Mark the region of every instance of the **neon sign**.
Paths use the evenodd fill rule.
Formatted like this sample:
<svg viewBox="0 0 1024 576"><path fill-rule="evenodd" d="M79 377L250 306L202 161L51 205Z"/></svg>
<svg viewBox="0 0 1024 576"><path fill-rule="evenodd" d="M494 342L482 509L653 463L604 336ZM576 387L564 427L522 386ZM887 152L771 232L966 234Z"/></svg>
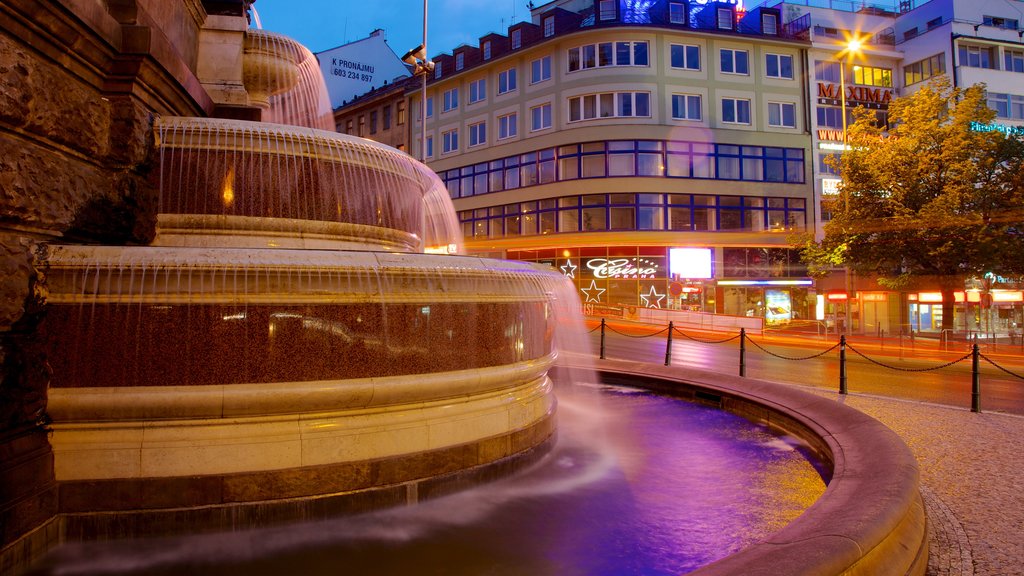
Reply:
<svg viewBox="0 0 1024 576"><path fill-rule="evenodd" d="M588 268L592 270L595 277L600 279L615 278L653 278L658 270L658 265L645 259L640 258L628 259L630 258L608 259L597 258L588 260L586 264Z"/></svg>

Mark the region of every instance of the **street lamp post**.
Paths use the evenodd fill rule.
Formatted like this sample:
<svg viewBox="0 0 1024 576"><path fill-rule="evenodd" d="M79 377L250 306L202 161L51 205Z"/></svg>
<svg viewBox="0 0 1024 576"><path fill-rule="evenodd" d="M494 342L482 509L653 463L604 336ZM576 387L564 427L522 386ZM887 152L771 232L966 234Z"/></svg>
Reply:
<svg viewBox="0 0 1024 576"><path fill-rule="evenodd" d="M423 40L421 44L409 51L402 57L402 61L413 68L413 76L421 76L422 80L421 89L420 118L421 129L420 140L420 153L419 158L424 164L427 158L426 149L427 134L426 127L426 106L427 98L426 94L428 74L434 70L434 63L427 58L427 32L428 10L428 0L423 1Z"/></svg>
<svg viewBox="0 0 1024 576"><path fill-rule="evenodd" d="M861 49L861 42L856 35L847 42L845 47L840 53L840 94L842 121L842 152L846 153L848 146L848 124L847 117L845 69L847 62L852 63L854 55ZM845 289L847 296L845 301L846 315L843 331L849 335L852 322L852 272L847 264L844 271ZM849 218L849 194L844 185L843 189L844 209L845 218Z"/></svg>

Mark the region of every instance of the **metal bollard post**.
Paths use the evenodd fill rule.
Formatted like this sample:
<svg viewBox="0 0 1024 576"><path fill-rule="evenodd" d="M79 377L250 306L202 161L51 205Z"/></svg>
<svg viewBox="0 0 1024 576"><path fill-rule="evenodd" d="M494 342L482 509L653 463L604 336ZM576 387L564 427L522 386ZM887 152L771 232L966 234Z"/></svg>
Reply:
<svg viewBox="0 0 1024 576"><path fill-rule="evenodd" d="M976 342L972 347L972 398L971 411L977 413L981 411L981 402L980 379L979 361L980 354L978 345Z"/></svg>
<svg viewBox="0 0 1024 576"><path fill-rule="evenodd" d="M606 337L605 333L606 323L606 319L602 317L600 328L601 328L600 339L600 359L605 359L606 357L605 353L606 349L605 347Z"/></svg>
<svg viewBox="0 0 1024 576"><path fill-rule="evenodd" d="M668 333L666 349L665 356L665 366L669 366L671 362L672 335L674 327L672 320L670 321L668 327Z"/></svg>
<svg viewBox="0 0 1024 576"><path fill-rule="evenodd" d="M740 332L739 363L739 377L745 377L745 328L741 328Z"/></svg>
<svg viewBox="0 0 1024 576"><path fill-rule="evenodd" d="M845 335L841 335L840 340L840 359L839 376L840 382L839 393L844 395L848 393L847 382L846 359L846 339Z"/></svg>

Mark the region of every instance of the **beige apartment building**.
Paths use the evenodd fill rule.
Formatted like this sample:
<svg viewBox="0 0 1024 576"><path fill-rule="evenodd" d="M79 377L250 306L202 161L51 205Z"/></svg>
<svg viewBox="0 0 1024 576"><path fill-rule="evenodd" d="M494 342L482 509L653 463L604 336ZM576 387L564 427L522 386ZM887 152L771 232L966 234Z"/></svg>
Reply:
<svg viewBox="0 0 1024 576"><path fill-rule="evenodd" d="M643 8L632 2L567 0L533 9L532 22L515 23L506 34L482 36L477 46L463 46L434 58L435 68L427 86L426 161L446 182L463 227L469 252L550 264L575 280L585 305L679 309L764 317L771 323L808 315L810 281L790 243L791 233L814 229L806 58L809 43L786 34L779 11L766 8L742 13L734 3L657 2ZM410 154L420 158L420 91L410 91Z"/></svg>

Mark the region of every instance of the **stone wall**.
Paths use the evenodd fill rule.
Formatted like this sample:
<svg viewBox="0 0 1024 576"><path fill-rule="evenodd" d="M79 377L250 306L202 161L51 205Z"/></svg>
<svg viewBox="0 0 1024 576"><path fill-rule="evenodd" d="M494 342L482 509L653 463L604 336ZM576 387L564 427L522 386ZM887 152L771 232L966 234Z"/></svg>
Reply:
<svg viewBox="0 0 1024 576"><path fill-rule="evenodd" d="M46 399L50 369L38 341L37 328L46 312L46 265L37 258L46 242L98 244L146 244L154 237L157 207L153 127L154 114L202 116L215 108L195 74L200 30L207 16L200 0L166 1L110 0L102 3L91 0L5 0L0 6L0 557L9 556L9 545L44 523L57 512L52 456L46 436Z"/></svg>

